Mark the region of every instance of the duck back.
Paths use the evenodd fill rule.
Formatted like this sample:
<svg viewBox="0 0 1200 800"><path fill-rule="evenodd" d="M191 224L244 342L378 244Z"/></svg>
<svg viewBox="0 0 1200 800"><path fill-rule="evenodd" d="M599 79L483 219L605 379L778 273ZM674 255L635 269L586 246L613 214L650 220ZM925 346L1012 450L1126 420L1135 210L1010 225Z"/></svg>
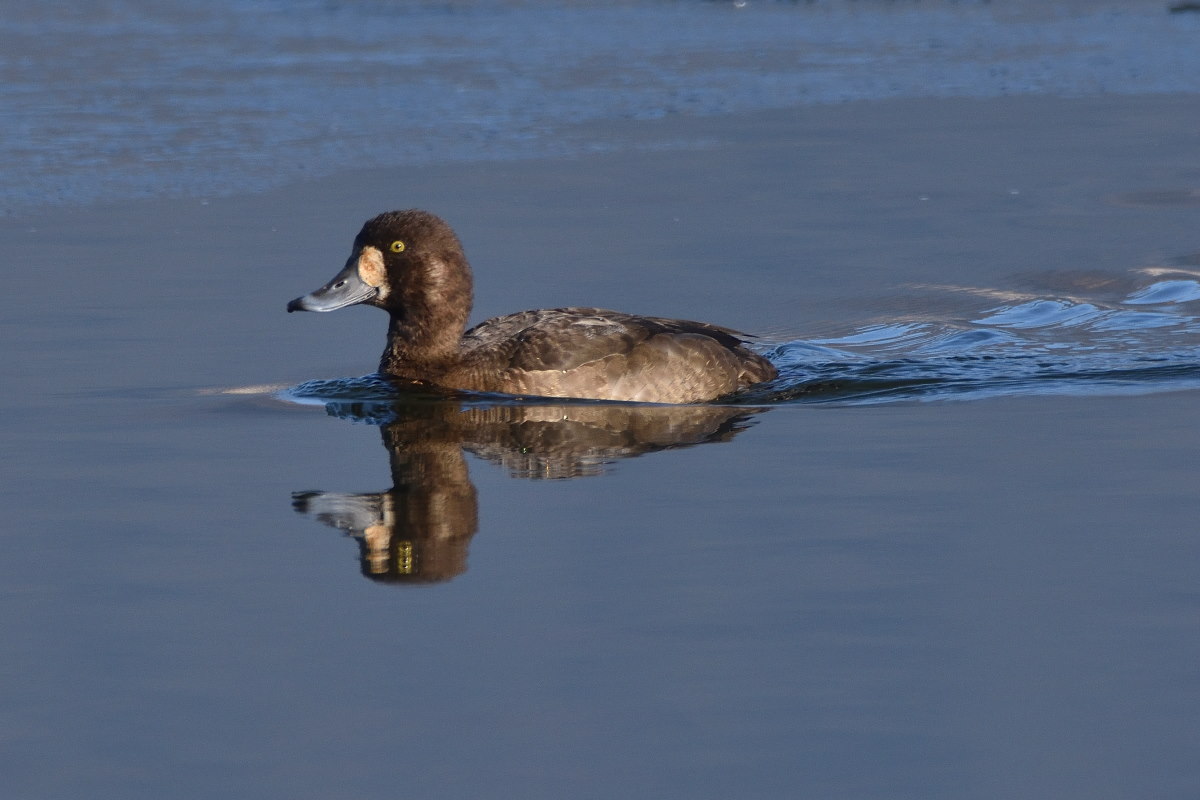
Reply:
<svg viewBox="0 0 1200 800"><path fill-rule="evenodd" d="M461 388L529 395L662 403L705 402L777 376L774 365L744 346L742 335L729 329L695 321L638 316L597 308L560 308L516 313L489 320L469 330L462 339L460 367L452 378Z"/></svg>

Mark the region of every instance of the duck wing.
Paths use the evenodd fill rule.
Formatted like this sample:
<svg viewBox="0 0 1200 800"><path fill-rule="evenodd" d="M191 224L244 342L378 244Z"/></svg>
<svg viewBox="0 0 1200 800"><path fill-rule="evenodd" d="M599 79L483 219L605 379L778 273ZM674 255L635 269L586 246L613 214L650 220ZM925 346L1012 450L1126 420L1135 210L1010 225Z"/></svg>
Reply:
<svg viewBox="0 0 1200 800"><path fill-rule="evenodd" d="M740 348L744 335L730 329L694 321L639 316L598 308L572 307L521 312L488 320L468 331L463 338L463 351L477 357L485 355L498 366L530 371L541 370L568 371L614 355L628 355L639 345L655 337L691 334L710 338L723 347L733 349Z"/></svg>
<svg viewBox="0 0 1200 800"><path fill-rule="evenodd" d="M677 403L705 401L775 376L774 368L764 359L743 347L741 335L730 329L694 321L643 317L597 308L562 308L517 313L489 320L465 333L462 346L468 386L482 390L548 396Z"/></svg>

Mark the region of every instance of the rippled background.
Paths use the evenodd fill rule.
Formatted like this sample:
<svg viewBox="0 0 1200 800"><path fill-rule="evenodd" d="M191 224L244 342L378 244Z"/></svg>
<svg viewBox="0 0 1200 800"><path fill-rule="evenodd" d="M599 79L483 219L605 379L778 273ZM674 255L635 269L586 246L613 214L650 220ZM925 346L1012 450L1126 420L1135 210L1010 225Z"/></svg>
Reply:
<svg viewBox="0 0 1200 800"><path fill-rule="evenodd" d="M764 109L888 98L1200 92L1196 47L1200 14L1171 14L1159 0L1083 3L873 2L469 2L391 3L378 0L226 0L198 5L174 0L91 0L78 3L13 6L0 18L0 115L6 132L0 144L0 209L10 214L30 206L134 196L223 195L347 169L591 152L629 146L627 134L580 124L686 115L735 114ZM702 128L677 139L639 143L643 147L678 146L704 140Z"/></svg>

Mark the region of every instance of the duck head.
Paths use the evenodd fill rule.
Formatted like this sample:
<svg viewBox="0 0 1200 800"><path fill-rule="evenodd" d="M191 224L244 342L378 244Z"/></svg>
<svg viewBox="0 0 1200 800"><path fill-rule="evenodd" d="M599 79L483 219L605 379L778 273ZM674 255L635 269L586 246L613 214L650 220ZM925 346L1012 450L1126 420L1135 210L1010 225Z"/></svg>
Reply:
<svg viewBox="0 0 1200 800"><path fill-rule="evenodd" d="M340 272L318 290L288 302L287 311L307 311L326 312L357 304L372 305L386 310L395 318L417 321L436 316L435 324L452 324L460 318L463 326L471 307L471 273L460 243L450 226L434 214L416 209L383 213L366 222L355 239L351 255Z"/></svg>

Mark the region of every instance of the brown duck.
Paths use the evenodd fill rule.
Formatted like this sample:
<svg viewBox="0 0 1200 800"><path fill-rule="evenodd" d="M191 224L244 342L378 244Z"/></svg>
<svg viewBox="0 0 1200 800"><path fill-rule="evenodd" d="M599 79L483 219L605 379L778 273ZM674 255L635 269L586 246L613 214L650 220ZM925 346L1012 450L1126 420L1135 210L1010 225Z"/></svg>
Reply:
<svg viewBox="0 0 1200 800"><path fill-rule="evenodd" d="M352 253L343 270L322 288L288 303L287 311L330 311L358 303L380 307L390 315L387 345L378 367L381 373L446 388L520 395L661 403L690 403L708 401L778 376L772 363L743 346L744 335L729 329L700 322L639 316L595 308L563 308L520 312L487 320L464 332L472 304L472 274L459 240L448 224L433 214L418 210L386 212L366 222L354 241Z"/></svg>

